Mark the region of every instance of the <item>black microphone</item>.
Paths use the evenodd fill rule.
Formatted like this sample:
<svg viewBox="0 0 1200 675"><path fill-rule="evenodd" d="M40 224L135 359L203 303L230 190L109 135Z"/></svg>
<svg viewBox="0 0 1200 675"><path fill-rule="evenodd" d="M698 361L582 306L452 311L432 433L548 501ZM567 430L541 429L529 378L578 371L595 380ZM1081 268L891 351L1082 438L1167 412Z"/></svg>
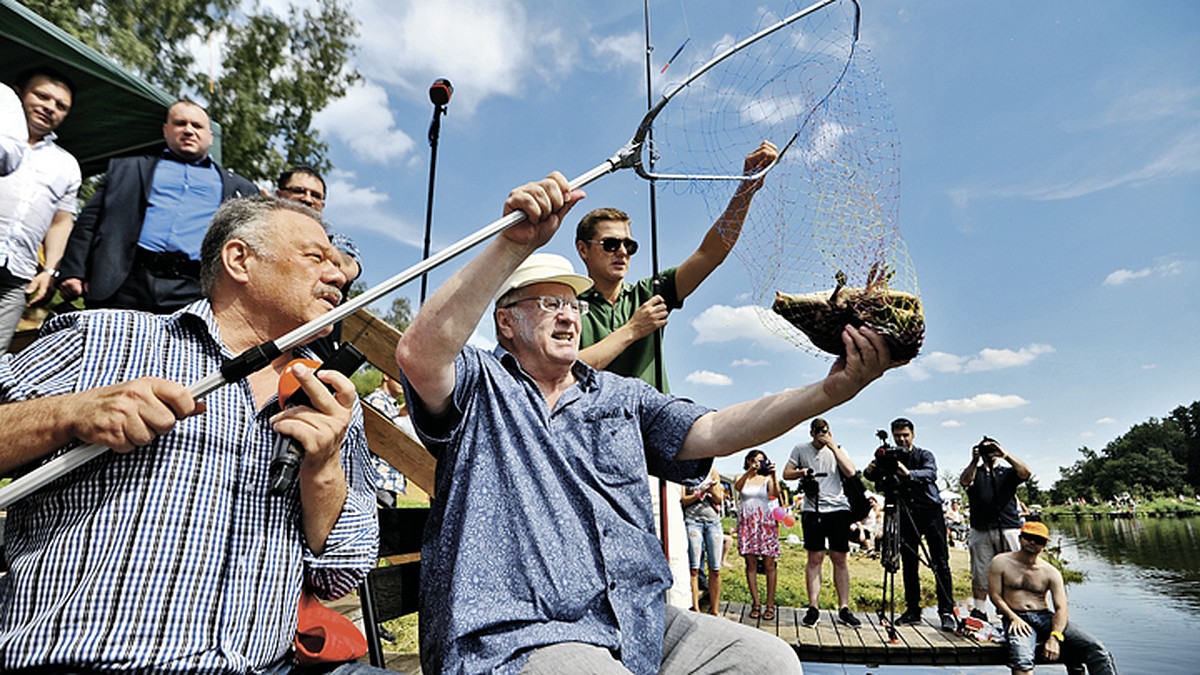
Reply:
<svg viewBox="0 0 1200 675"><path fill-rule="evenodd" d="M288 363L279 381L278 398L281 409L294 406L311 405L311 401L292 371L293 365L300 363L316 370L336 370L349 377L364 363L366 357L350 343L343 343L331 358L325 364L309 359L295 359ZM284 495L296 484L300 465L304 454L304 448L292 438L281 434L277 437L273 455L269 468L269 484L271 495Z"/></svg>
<svg viewBox="0 0 1200 675"><path fill-rule="evenodd" d="M453 87L450 81L445 78L439 78L432 83L429 92L429 96L432 103L437 106L446 106L450 100L453 93Z"/></svg>

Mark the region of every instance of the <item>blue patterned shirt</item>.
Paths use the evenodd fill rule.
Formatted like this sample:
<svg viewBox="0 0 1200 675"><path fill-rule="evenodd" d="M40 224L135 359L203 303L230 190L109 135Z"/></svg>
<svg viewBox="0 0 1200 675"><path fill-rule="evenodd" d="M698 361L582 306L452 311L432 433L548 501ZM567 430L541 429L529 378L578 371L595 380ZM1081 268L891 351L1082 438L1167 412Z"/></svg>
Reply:
<svg viewBox="0 0 1200 675"><path fill-rule="evenodd" d="M0 671L37 665L151 672L254 673L290 655L302 581L322 597L338 597L355 587L375 563L378 529L360 407L356 406L341 452L349 489L344 509L318 557L304 543L298 492L273 497L268 491L268 468L276 436L268 419L280 410L274 398L259 410L247 381L223 386L206 396L207 412L178 422L171 432L127 454L108 452L9 507L6 542L11 572L0 580ZM70 313L48 322L42 338L20 354L0 357L0 403L77 392L154 374L187 385L217 370L223 361L234 356L222 342L208 302L203 299L169 316L114 310Z"/></svg>
<svg viewBox="0 0 1200 675"><path fill-rule="evenodd" d="M676 481L704 477L712 460L673 461L694 421L709 410L688 400L661 394L642 381L595 370L578 361L572 368L578 382L564 393L551 411L538 387L512 356L499 347L494 354L468 347L457 357L452 412L433 419L410 387L406 392L415 426L437 461L435 494L422 549L421 650L423 673L518 673L532 648L572 640L606 647L618 654L626 668L641 675L659 672L665 612L663 593L670 584L670 571L655 533L646 472Z"/></svg>

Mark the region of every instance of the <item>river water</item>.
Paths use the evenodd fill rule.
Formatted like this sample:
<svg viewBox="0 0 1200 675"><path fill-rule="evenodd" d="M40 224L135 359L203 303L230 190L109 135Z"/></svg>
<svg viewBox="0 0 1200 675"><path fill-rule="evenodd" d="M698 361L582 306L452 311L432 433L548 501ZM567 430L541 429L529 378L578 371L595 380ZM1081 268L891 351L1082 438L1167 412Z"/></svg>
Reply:
<svg viewBox="0 0 1200 675"><path fill-rule="evenodd" d="M1168 518L1083 520L1063 519L1049 522L1054 542L1060 544L1069 568L1085 573L1085 582L1067 585L1070 618L1102 641L1114 655L1122 675L1193 675L1200 672L1200 592L1200 518ZM986 667L940 667L884 666L875 668L805 663L804 670L807 675L915 674L920 673L987 675L1008 673L1008 668ZM1038 666L1037 673L1062 673L1066 670L1059 666Z"/></svg>

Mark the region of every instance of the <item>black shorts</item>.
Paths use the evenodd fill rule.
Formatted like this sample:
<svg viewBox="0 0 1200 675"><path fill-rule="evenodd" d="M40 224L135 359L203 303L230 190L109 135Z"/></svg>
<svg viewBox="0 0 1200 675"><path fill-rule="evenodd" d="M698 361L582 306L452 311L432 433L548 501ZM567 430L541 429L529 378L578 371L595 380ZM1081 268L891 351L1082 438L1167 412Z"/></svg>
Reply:
<svg viewBox="0 0 1200 675"><path fill-rule="evenodd" d="M804 548L809 551L822 551L849 552L849 543L850 527L852 520L850 510L841 510L826 513L802 512L801 521L804 537Z"/></svg>

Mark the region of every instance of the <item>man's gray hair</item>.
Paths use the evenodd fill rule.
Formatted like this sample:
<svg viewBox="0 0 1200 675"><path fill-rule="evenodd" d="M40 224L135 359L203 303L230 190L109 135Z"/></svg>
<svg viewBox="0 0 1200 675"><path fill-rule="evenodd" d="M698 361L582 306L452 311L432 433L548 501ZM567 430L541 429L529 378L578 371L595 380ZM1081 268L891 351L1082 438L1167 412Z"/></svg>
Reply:
<svg viewBox="0 0 1200 675"><path fill-rule="evenodd" d="M271 249L270 215L276 211L289 210L309 217L328 229L317 212L301 203L262 195L253 195L225 201L215 213L202 243L201 253L200 286L205 297L210 297L222 266L221 252L226 243L234 239L244 241L256 255L266 255Z"/></svg>

